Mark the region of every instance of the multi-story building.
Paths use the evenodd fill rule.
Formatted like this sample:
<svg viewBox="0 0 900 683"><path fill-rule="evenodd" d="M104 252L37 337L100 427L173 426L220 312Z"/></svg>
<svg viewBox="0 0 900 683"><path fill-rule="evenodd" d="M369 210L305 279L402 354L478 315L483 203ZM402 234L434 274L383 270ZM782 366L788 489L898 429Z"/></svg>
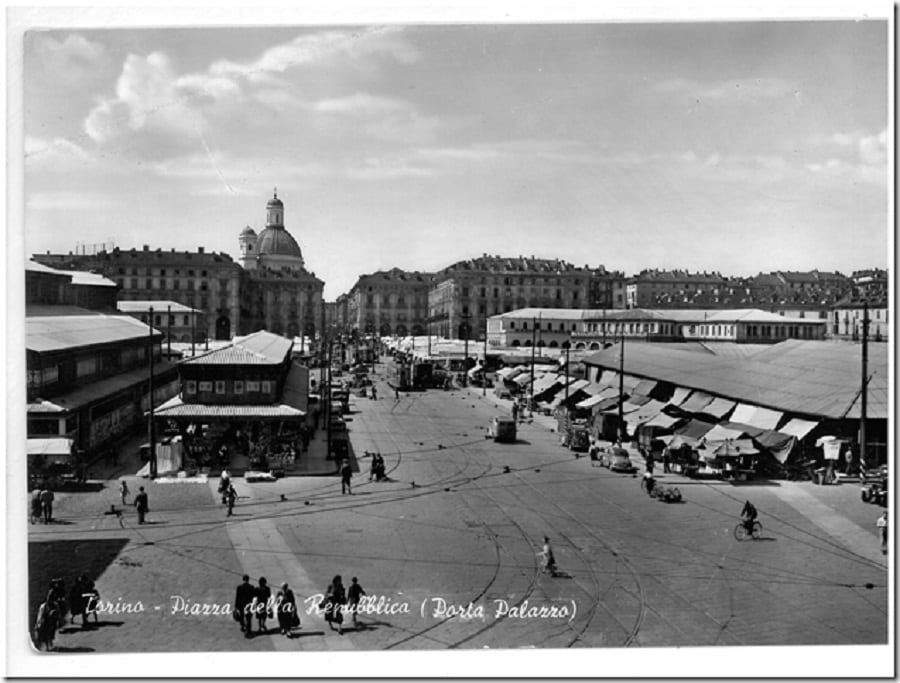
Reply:
<svg viewBox="0 0 900 683"><path fill-rule="evenodd" d="M44 255L36 253L33 260L81 271L92 271L113 280L119 289L118 301L169 300L204 312L206 323L203 334L216 339L230 339L239 325L240 312L239 301L242 269L227 254L207 253L202 246L196 252L155 249L145 245L140 249L102 251L95 254Z"/></svg>
<svg viewBox="0 0 900 683"><path fill-rule="evenodd" d="M723 294L730 281L717 272L698 272L694 273L684 270L668 270L646 269L626 282L626 308L651 308L661 306L697 305L695 298L701 294Z"/></svg>
<svg viewBox="0 0 900 683"><path fill-rule="evenodd" d="M154 360L154 404L161 403L177 391L177 374L174 366L161 359L162 334L128 315L80 314L26 316L27 431L29 437L57 436L72 439L76 448L90 455L98 449L112 443L123 434L143 424L144 412L150 408L149 388L150 384L149 355L152 349Z"/></svg>
<svg viewBox="0 0 900 683"><path fill-rule="evenodd" d="M491 317L488 322L488 344L495 347L539 346L595 350L622 337L632 340L667 342L698 341L711 342L774 343L788 339L821 340L825 335L826 320L791 318L755 309L722 310L650 309L605 310L585 309L551 309L527 308Z"/></svg>
<svg viewBox="0 0 900 683"><path fill-rule="evenodd" d="M26 265L26 314L29 308L46 305L56 306L65 305L96 311L115 311L118 287L116 283L98 274L82 271L59 270L30 260Z"/></svg>
<svg viewBox="0 0 900 683"><path fill-rule="evenodd" d="M301 250L297 242L284 225L284 204L275 193L266 205L266 227L258 234L248 225L239 234L240 258L243 269L241 297L241 322L238 328L242 335L263 329L293 338L301 335L312 338L322 324L322 296L324 283L306 269Z"/></svg>
<svg viewBox="0 0 900 683"><path fill-rule="evenodd" d="M873 296L862 297L849 295L834 305L831 314L831 336L841 339L861 340L863 331L862 327L867 308L867 313L869 322L868 339L875 341L888 341L890 332L889 313L887 298L877 298Z"/></svg>
<svg viewBox="0 0 900 683"><path fill-rule="evenodd" d="M485 254L479 258L457 262L437 273L428 294L429 330L431 334L455 338L484 339L486 321L490 316L530 307L555 308L584 308L614 295L613 283L620 275L609 273L602 268L577 267L560 259L539 259L532 257L510 258ZM602 273L609 281L609 287L597 285L595 273Z"/></svg>
<svg viewBox="0 0 900 683"><path fill-rule="evenodd" d="M118 310L162 331L166 342L199 342L206 339L206 323L205 316L203 311L185 306L176 302L163 300L149 301L120 301L117 305Z"/></svg>
<svg viewBox="0 0 900 683"><path fill-rule="evenodd" d="M358 335L373 334L392 336L423 335L427 333L429 290L433 277L432 273L394 269L360 276L346 297L346 326L351 331L356 331Z"/></svg>

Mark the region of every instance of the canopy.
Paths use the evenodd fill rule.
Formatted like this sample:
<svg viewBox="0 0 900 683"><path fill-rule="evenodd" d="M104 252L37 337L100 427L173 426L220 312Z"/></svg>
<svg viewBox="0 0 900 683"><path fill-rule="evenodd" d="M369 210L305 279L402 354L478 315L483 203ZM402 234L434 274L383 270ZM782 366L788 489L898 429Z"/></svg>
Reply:
<svg viewBox="0 0 900 683"><path fill-rule="evenodd" d="M761 446L772 453L773 456L782 464L786 461L797 440L795 436L776 431L769 430L755 437L756 442Z"/></svg>
<svg viewBox="0 0 900 683"><path fill-rule="evenodd" d="M691 389L683 387L676 387L670 400L669 399L669 403L677 406L683 403L691 393Z"/></svg>
<svg viewBox="0 0 900 683"><path fill-rule="evenodd" d="M711 403L703 408L701 412L712 416L718 419L721 419L733 409L735 408L736 403L720 397L716 397Z"/></svg>
<svg viewBox="0 0 900 683"><path fill-rule="evenodd" d="M710 443L719 441L739 439L745 435L745 431L738 429L730 429L720 425L716 425L704 435L705 440Z"/></svg>
<svg viewBox="0 0 900 683"><path fill-rule="evenodd" d="M650 397L649 396L659 383L653 380L643 379L636 384L634 388L634 393Z"/></svg>
<svg viewBox="0 0 900 683"><path fill-rule="evenodd" d="M517 375L512 379L512 382L521 387L527 385L531 380L531 376L529 372L524 372Z"/></svg>
<svg viewBox="0 0 900 683"><path fill-rule="evenodd" d="M622 412L623 414L637 411L641 406L628 401L624 401L622 405ZM606 409L601 412L617 412L618 408L616 407L618 404L618 399L609 399L615 401L612 408Z"/></svg>
<svg viewBox="0 0 900 683"><path fill-rule="evenodd" d="M697 419L691 420L685 425L677 430L677 433L695 439L700 439L712 429L715 425L712 423Z"/></svg>
<svg viewBox="0 0 900 683"><path fill-rule="evenodd" d="M709 443L709 449L714 457L727 457L731 458L746 455L758 454L759 450L754 445L750 439L736 439L734 440L726 440L719 443Z"/></svg>
<svg viewBox="0 0 900 683"><path fill-rule="evenodd" d="M597 394L583 400L576 404L575 408L590 408L605 400L605 397L601 394Z"/></svg>
<svg viewBox="0 0 900 683"><path fill-rule="evenodd" d="M38 438L27 438L27 455L34 456L50 457L56 460L63 460L69 457L72 453L73 439L59 437L47 438Z"/></svg>
<svg viewBox="0 0 900 683"><path fill-rule="evenodd" d="M793 436L799 439L803 439L807 434L818 426L817 422L808 421L796 418L794 418L778 430L780 433Z"/></svg>
<svg viewBox="0 0 900 683"><path fill-rule="evenodd" d="M713 401L713 397L712 396L701 391L695 391L688 399L681 404L681 409L687 412L699 412Z"/></svg>
<svg viewBox="0 0 900 683"><path fill-rule="evenodd" d="M746 424L728 421L720 423L720 425L728 429L741 431L750 437L755 438L759 435L767 431L772 431Z"/></svg>
<svg viewBox="0 0 900 683"><path fill-rule="evenodd" d="M521 366L516 366L514 367L505 367L497 371L496 376L504 380L509 380L525 371L525 368Z"/></svg>
<svg viewBox="0 0 900 683"><path fill-rule="evenodd" d="M783 414L781 412L759 407L741 403L735 408L730 421L743 423L764 429L773 430L775 429Z"/></svg>
<svg viewBox="0 0 900 683"><path fill-rule="evenodd" d="M683 419L678 417L673 417L663 412L660 412L655 416L644 424L648 426L664 428L669 428Z"/></svg>
<svg viewBox="0 0 900 683"><path fill-rule="evenodd" d="M664 441L668 441L667 446L670 450L675 450L685 445L695 449L699 444L699 440L683 434L675 434L675 435L659 437Z"/></svg>

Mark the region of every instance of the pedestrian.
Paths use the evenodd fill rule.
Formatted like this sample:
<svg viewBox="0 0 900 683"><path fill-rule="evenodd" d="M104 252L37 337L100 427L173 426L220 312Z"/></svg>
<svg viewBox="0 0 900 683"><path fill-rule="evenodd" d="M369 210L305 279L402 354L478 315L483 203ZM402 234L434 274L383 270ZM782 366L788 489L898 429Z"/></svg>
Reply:
<svg viewBox="0 0 900 683"><path fill-rule="evenodd" d="M145 518L146 514L149 510L148 497L143 487L139 487L139 493L135 496L134 505L136 507L138 518L138 524L143 525L145 522Z"/></svg>
<svg viewBox="0 0 900 683"><path fill-rule="evenodd" d="M345 459L342 464L340 470L342 494L352 494L351 486L352 468L349 462L349 460Z"/></svg>
<svg viewBox="0 0 900 683"><path fill-rule="evenodd" d="M646 472L652 475L654 464L654 459L652 454L648 453L645 458Z"/></svg>
<svg viewBox="0 0 900 683"><path fill-rule="evenodd" d="M340 575L336 575L328 587L324 600L325 619L331 630L335 630L334 625L336 622L338 633L342 635L343 631L342 627L344 606L346 603L346 595Z"/></svg>
<svg viewBox="0 0 900 683"><path fill-rule="evenodd" d="M230 473L224 468L220 476L220 481L218 487L218 492L222 495L222 504L227 504L227 493L228 489L231 484L230 479Z"/></svg>
<svg viewBox="0 0 900 683"><path fill-rule="evenodd" d="M52 522L54 494L46 485L40 492L41 509L42 511L43 523L48 524Z"/></svg>
<svg viewBox="0 0 900 683"><path fill-rule="evenodd" d="M86 628L85 601L84 595L88 587L87 582L87 577L83 575L77 577L68 595L70 618L70 623L74 625L76 616L82 616L82 628Z"/></svg>
<svg viewBox="0 0 900 683"><path fill-rule="evenodd" d="M52 651L54 648L54 639L62 618L59 612L58 604L49 592L44 602L39 606L34 627L34 642L39 650Z"/></svg>
<svg viewBox="0 0 900 683"><path fill-rule="evenodd" d="M518 420L519 408L518 402L513 402L511 410L512 418L517 424Z"/></svg>
<svg viewBox="0 0 900 683"><path fill-rule="evenodd" d="M348 608L352 615L352 619L354 628L358 628L358 616L359 604L361 597L367 593L358 582L357 577L352 577L351 582L351 586L347 589Z"/></svg>
<svg viewBox="0 0 900 683"><path fill-rule="evenodd" d="M881 549L883 554L887 554L888 534L888 524L887 511L884 511L875 523L880 532L881 542Z"/></svg>
<svg viewBox="0 0 900 683"><path fill-rule="evenodd" d="M267 580L263 577L259 577L258 584L256 591L254 610L256 614L258 622L258 629L260 633L267 633L266 621L273 616L271 612L271 590L267 584Z"/></svg>
<svg viewBox="0 0 900 683"><path fill-rule="evenodd" d="M285 581L282 585L276 597L275 601L280 631L282 635L289 636L292 628L300 628L300 621L295 599L293 592Z"/></svg>
<svg viewBox="0 0 900 683"><path fill-rule="evenodd" d="M30 521L32 525L38 521L42 521L42 513L41 492L41 488L35 488L32 494L30 502Z"/></svg>
<svg viewBox="0 0 900 683"><path fill-rule="evenodd" d="M242 631L247 639L252 636L252 615L251 606L256 596L256 589L250 582L249 575L244 574L242 578L242 583L238 586L236 590L233 614L235 620L239 622Z"/></svg>
<svg viewBox="0 0 900 683"><path fill-rule="evenodd" d="M663 465L663 473L670 473L670 460L668 448L663 451L662 457Z"/></svg>
<svg viewBox="0 0 900 683"><path fill-rule="evenodd" d="M121 500L123 505L127 505L127 498L129 491L126 480L122 479L119 487L119 491L121 495Z"/></svg>
<svg viewBox="0 0 900 683"><path fill-rule="evenodd" d="M377 391L374 382L371 386L371 399L373 400L377 400Z"/></svg>
<svg viewBox="0 0 900 683"><path fill-rule="evenodd" d="M229 485L228 489L225 493L226 502L227 506L227 516L232 516L233 512L233 508L235 504L237 497L237 493L233 486L234 485Z"/></svg>
<svg viewBox="0 0 900 683"><path fill-rule="evenodd" d="M550 572L552 576L556 576L557 570L554 554L548 537L544 535L542 550L538 555L542 557L542 573Z"/></svg>
<svg viewBox="0 0 900 683"><path fill-rule="evenodd" d="M395 387L395 400L399 400L400 397L399 392L399 388L397 387Z"/></svg>

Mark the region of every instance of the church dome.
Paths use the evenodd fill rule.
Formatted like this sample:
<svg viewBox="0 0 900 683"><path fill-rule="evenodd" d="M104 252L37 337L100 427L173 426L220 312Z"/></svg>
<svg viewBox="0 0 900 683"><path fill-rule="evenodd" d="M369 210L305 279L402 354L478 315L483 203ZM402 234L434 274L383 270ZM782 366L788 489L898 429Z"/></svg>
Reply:
<svg viewBox="0 0 900 683"><path fill-rule="evenodd" d="M274 256L289 256L302 258L302 254L299 246L293 237L282 227L267 227L259 234L257 252L261 256L269 255Z"/></svg>
<svg viewBox="0 0 900 683"><path fill-rule="evenodd" d="M277 198L277 192L267 203L267 207L282 207L284 202Z"/></svg>
<svg viewBox="0 0 900 683"><path fill-rule="evenodd" d="M256 232L248 225L241 231L240 236L255 236Z"/></svg>

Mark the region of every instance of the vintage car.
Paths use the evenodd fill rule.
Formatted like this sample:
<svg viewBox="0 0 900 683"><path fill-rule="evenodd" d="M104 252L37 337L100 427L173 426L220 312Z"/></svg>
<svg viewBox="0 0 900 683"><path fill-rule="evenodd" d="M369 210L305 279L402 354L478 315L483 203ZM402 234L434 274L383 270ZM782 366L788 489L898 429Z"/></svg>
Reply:
<svg viewBox="0 0 900 683"><path fill-rule="evenodd" d="M600 449L600 465L606 467L612 471L628 473L633 473L637 469L633 464L627 451L620 447L613 446Z"/></svg>
<svg viewBox="0 0 900 683"><path fill-rule="evenodd" d="M488 428L487 438L491 438L495 441L500 442L514 443L516 440L516 422L513 418L505 416L495 416L492 419Z"/></svg>

